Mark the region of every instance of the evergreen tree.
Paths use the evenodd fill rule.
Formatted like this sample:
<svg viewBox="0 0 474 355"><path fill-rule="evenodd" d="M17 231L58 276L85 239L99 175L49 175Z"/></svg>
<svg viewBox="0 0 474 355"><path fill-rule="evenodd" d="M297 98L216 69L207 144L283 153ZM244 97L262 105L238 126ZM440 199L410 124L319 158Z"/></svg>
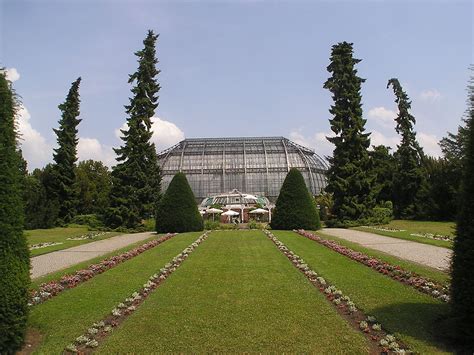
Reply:
<svg viewBox="0 0 474 355"><path fill-rule="evenodd" d="M7 80L4 72L0 70L0 205L0 354L13 354L22 347L26 329L28 310L28 290L30 282L29 268L30 266L28 246L23 231L24 218L22 188L21 157L17 148L17 133L15 127L15 117L17 102L10 84Z"/></svg>
<svg viewBox="0 0 474 355"><path fill-rule="evenodd" d="M399 112L396 119L396 132L401 135L401 141L395 154L397 164L393 184L393 193L394 213L397 218L417 218L424 217L426 213L426 208L430 205L429 201L429 190L426 179L426 171L423 167L423 152L416 139L416 134L414 130L415 118L410 114L411 102L399 82L397 78L393 78L388 81L387 88L391 85L393 88Z"/></svg>
<svg viewBox="0 0 474 355"><path fill-rule="evenodd" d="M111 187L111 177L108 167L99 161L89 160L79 162L76 171L78 194L79 198L78 201L77 210L79 214L104 214L109 205L109 195Z"/></svg>
<svg viewBox="0 0 474 355"><path fill-rule="evenodd" d="M327 69L332 75L323 86L331 92L334 103L331 107L330 112L334 117L330 119L331 129L337 135L327 139L335 145L333 156L329 158L330 166L328 173L328 184L325 190L333 194L334 204L332 213L335 219L329 224L346 224L349 220L354 223L370 216L374 205L374 199L372 190L373 180L368 152L370 144L369 133L364 133L366 121L362 118L361 85L365 80L357 76L355 66L361 60L353 58L353 43L342 42L332 47L331 62Z"/></svg>
<svg viewBox="0 0 474 355"><path fill-rule="evenodd" d="M187 180L185 174L181 173L177 173L171 181L165 193L158 204L156 216L156 230L158 233L175 232L180 232L203 231L203 219L199 212L196 202L195 197Z"/></svg>
<svg viewBox="0 0 474 355"><path fill-rule="evenodd" d="M107 214L107 224L113 227L123 226L129 228L134 228L140 225L143 219L153 216L160 190L161 175L157 160L155 145L151 141L152 133L151 128L153 116L158 105L158 93L161 88L155 77L161 72L155 68L157 63L155 45L158 36L152 31L148 31L148 35L144 41L144 49L134 53L138 58L138 71L129 76L129 84L136 83L132 90L133 96L130 100L130 104L126 106L126 111L129 116L127 120L127 129L122 130L124 144L116 150L118 164L112 169L112 188L110 196L111 204Z"/></svg>
<svg viewBox="0 0 474 355"><path fill-rule="evenodd" d="M390 152L390 147L381 145L379 146L373 146L373 150L369 152L372 163L372 168L375 176L374 189L374 194L377 204L392 200L392 191L394 168L395 163L393 155Z"/></svg>
<svg viewBox="0 0 474 355"><path fill-rule="evenodd" d="M469 93L466 132L466 144L464 152L465 158L464 158L462 182L460 196L460 206L457 221L457 230L454 242L452 265L452 309L454 318L456 321L456 334L465 344L470 354L474 349L474 304L473 300L474 290L474 215L474 105L474 77L472 77L468 89Z"/></svg>
<svg viewBox="0 0 474 355"><path fill-rule="evenodd" d="M284 181L277 200L271 222L272 229L287 230L300 229L315 230L320 228L320 223L319 214L316 207L316 202L312 197L306 185L303 177L300 171L293 167L288 173Z"/></svg>
<svg viewBox="0 0 474 355"><path fill-rule="evenodd" d="M53 187L53 196L50 198L56 198L59 205L58 223L69 223L76 213L75 208L77 201L77 193L75 171L75 164L77 160L77 146L78 142L77 133L77 127L81 120L77 118L79 115L80 98L79 97L79 86L82 79L79 77L72 85L66 98L65 102L58 106L61 112L61 119L59 122L59 128L54 130L57 136L58 147L54 151L53 157L55 162L54 167L55 180Z"/></svg>

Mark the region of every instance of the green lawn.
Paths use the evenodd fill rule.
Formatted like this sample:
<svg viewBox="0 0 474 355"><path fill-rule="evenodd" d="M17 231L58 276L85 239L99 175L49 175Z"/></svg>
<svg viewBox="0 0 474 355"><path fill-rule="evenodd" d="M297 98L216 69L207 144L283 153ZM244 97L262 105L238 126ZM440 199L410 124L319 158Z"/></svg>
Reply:
<svg viewBox="0 0 474 355"><path fill-rule="evenodd" d="M376 316L386 328L410 346L412 350L421 353L440 353L445 350L436 341L432 334L438 317L447 314L449 306L398 282L380 274L373 270L306 238L300 236L293 232L277 231L273 233L294 252L304 258L310 266L346 294L367 314Z"/></svg>
<svg viewBox="0 0 474 355"><path fill-rule="evenodd" d="M61 227L46 229L26 230L25 233L29 246L46 242L61 242L62 244L47 247L33 250L30 251L31 256L35 256L45 254L54 251L66 249L75 246L95 241L109 238L121 234L116 232L110 232L97 238L75 241L66 239L70 237L77 237L86 234L90 232L87 226L74 225L67 227Z"/></svg>
<svg viewBox="0 0 474 355"><path fill-rule="evenodd" d="M151 274L156 272L171 259L196 239L202 233L183 233L150 250L111 269L72 289L65 291L54 298L32 308L29 320L29 326L37 329L42 333L43 337L41 345L37 352L47 354L57 354L62 352L65 346L72 342L76 337L84 333L92 324L105 316L120 302L145 283Z"/></svg>
<svg viewBox="0 0 474 355"><path fill-rule="evenodd" d="M365 338L340 317L333 307L278 250L261 231L215 231L166 282L161 286L117 329L97 348L100 353L193 353L289 352L300 353L355 354L368 352L368 345Z"/></svg>
<svg viewBox="0 0 474 355"><path fill-rule="evenodd" d="M385 236L408 240L447 248L452 248L452 242L441 240L436 240L418 236L412 236L413 233L422 234L428 233L448 236L454 239L455 226L455 222L443 222L421 221L397 220L393 220L389 224L376 227L386 227L394 229L405 230L400 232L382 231L375 230L371 228L359 227L353 229L374 233Z"/></svg>
<svg viewBox="0 0 474 355"><path fill-rule="evenodd" d="M397 265L406 270L414 272L422 276L441 283L445 283L449 281L450 277L446 272L416 263L401 259L386 253L365 247L353 242L347 241L347 240L326 234L320 231L314 231L314 233L326 239L335 241L342 245L376 258L393 265Z"/></svg>

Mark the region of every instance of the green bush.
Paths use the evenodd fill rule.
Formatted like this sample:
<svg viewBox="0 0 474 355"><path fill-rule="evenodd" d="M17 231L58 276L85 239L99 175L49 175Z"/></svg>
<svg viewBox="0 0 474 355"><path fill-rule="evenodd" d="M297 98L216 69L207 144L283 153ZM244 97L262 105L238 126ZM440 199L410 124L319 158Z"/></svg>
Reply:
<svg viewBox="0 0 474 355"><path fill-rule="evenodd" d="M220 229L220 222L218 221L209 220L205 220L204 223L204 229L207 230L216 230Z"/></svg>
<svg viewBox="0 0 474 355"><path fill-rule="evenodd" d="M15 128L15 97L7 80L4 73L0 70L0 354L13 354L22 347L27 326L28 306L28 291L30 283L30 266L29 251L23 230L24 220L24 211L22 191L21 157L17 149L17 138Z"/></svg>
<svg viewBox="0 0 474 355"><path fill-rule="evenodd" d="M86 225L91 228L93 229L97 229L103 227L103 224L101 219L95 214L87 214L83 215L77 215L72 218L71 223L73 223L81 225Z"/></svg>
<svg viewBox="0 0 474 355"><path fill-rule="evenodd" d="M287 230L300 229L315 230L320 228L320 220L315 201L310 194L307 188L303 177L297 169L292 168L287 175L280 191L273 214L272 220L270 224L273 229Z"/></svg>
<svg viewBox="0 0 474 355"><path fill-rule="evenodd" d="M198 210L194 195L184 174L178 172L171 181L166 192L160 201L158 205L156 217L156 230L158 233L173 232L179 232L202 231L204 227L203 223L203 219Z"/></svg>

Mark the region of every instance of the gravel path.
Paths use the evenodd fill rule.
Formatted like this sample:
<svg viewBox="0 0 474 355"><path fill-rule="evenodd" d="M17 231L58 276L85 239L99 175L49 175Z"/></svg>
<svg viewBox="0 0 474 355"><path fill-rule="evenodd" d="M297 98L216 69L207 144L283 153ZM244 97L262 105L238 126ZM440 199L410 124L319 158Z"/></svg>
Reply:
<svg viewBox="0 0 474 355"><path fill-rule="evenodd" d="M68 267L73 265L108 253L127 246L133 243L144 240L154 235L152 232L146 232L144 233L137 233L121 235L102 240L81 245L31 258L31 277L34 279L39 277Z"/></svg>
<svg viewBox="0 0 474 355"><path fill-rule="evenodd" d="M371 233L347 229L329 228L324 228L322 232L332 236L338 237L349 241L357 243L363 246L390 254L403 259L411 261L444 271L449 269L452 251L448 249L440 247L405 240L383 236Z"/></svg>

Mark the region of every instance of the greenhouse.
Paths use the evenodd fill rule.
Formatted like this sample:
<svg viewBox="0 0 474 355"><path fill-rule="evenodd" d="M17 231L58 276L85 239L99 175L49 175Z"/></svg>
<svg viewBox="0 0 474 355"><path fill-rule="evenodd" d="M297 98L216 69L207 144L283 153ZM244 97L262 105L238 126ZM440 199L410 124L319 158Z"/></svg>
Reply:
<svg viewBox="0 0 474 355"><path fill-rule="evenodd" d="M301 171L308 188L313 195L318 195L326 185L326 174L327 166L323 159L312 150L297 144L283 137L246 137L244 138L199 138L185 139L174 146L162 152L158 156L160 166L162 170L162 190L166 189L173 176L178 172L184 172L199 203L205 198L235 189L254 195L265 196L272 201L275 201L288 171L294 167Z"/></svg>

